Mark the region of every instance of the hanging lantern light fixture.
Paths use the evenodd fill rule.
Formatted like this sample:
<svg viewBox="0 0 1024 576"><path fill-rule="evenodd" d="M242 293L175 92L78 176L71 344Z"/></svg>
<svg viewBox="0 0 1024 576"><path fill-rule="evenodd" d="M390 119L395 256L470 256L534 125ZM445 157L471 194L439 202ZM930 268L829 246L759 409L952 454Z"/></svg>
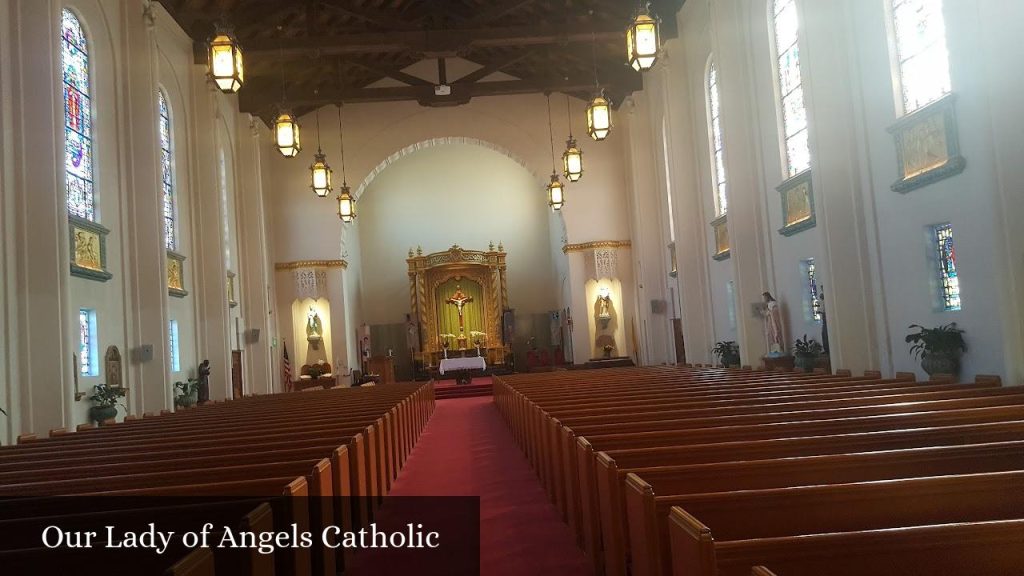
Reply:
<svg viewBox="0 0 1024 576"><path fill-rule="evenodd" d="M342 120L342 108L340 103L338 107L339 137L341 145L341 155L343 182L340 194L337 199L338 203L338 217L345 223L349 223L355 220L356 216L356 202L350 191L347 182L344 149L344 142Z"/></svg>
<svg viewBox="0 0 1024 576"><path fill-rule="evenodd" d="M287 87L285 79L285 73L283 55L283 48L279 42L279 58L281 79L282 101L274 123L275 144L280 153L286 158L295 158L301 150L300 133L300 128L295 117L287 106ZM279 34L283 27L278 26Z"/></svg>
<svg viewBox="0 0 1024 576"><path fill-rule="evenodd" d="M332 190L331 180L332 170L326 161L326 157L323 153L320 144L319 109L317 111L317 130L318 150L314 157L314 163L310 166L311 176L311 187L317 197L323 198L329 195Z"/></svg>
<svg viewBox="0 0 1024 576"><path fill-rule="evenodd" d="M648 2L640 6L636 13L632 22L627 30L627 56L629 64L637 71L647 71L655 64L660 47L660 40L659 21L650 14L650 6Z"/></svg>
<svg viewBox="0 0 1024 576"><path fill-rule="evenodd" d="M570 97L566 94L567 106L567 114L569 125L569 136L566 145L568 146L562 156L563 164L563 173L570 182L577 182L581 177L583 173L583 167L582 152L572 134L572 118Z"/></svg>
<svg viewBox="0 0 1024 576"><path fill-rule="evenodd" d="M242 50L236 38L228 26L218 25L215 35L209 42L208 53L208 75L223 93L233 93L238 91L244 82L244 74Z"/></svg>
<svg viewBox="0 0 1024 576"><path fill-rule="evenodd" d="M611 102L604 97L603 90L597 92L586 109L588 133L595 141L601 141L607 138L611 130Z"/></svg>
<svg viewBox="0 0 1024 576"><path fill-rule="evenodd" d="M300 129L299 125L290 110L285 109L281 109L277 116L274 124L275 142L277 148L284 157L292 158L298 155L301 150L299 134Z"/></svg>
<svg viewBox="0 0 1024 576"><path fill-rule="evenodd" d="M563 207L565 198L564 193L564 187L557 173L554 147L553 130L550 103L550 93L547 96L547 106L549 126L549 140L551 147L552 171L550 182L547 187L548 201L549 205L554 211L558 211Z"/></svg>
<svg viewBox="0 0 1024 576"><path fill-rule="evenodd" d="M588 105L586 111L588 135L596 141L602 141L609 135L612 126L611 119L611 102L604 97L604 93L600 86L597 69L596 52L596 37L592 37L592 54L595 84L595 95Z"/></svg>

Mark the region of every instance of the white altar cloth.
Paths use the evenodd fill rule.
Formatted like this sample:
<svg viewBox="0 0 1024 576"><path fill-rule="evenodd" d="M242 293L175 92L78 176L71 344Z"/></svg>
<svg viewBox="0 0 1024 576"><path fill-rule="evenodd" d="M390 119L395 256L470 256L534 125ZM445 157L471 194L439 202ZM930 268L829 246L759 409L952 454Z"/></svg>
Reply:
<svg viewBox="0 0 1024 576"><path fill-rule="evenodd" d="M473 369L480 370L486 369L486 363L484 357L468 357L464 358L450 358L442 359L439 364L439 372L442 376L447 372Z"/></svg>

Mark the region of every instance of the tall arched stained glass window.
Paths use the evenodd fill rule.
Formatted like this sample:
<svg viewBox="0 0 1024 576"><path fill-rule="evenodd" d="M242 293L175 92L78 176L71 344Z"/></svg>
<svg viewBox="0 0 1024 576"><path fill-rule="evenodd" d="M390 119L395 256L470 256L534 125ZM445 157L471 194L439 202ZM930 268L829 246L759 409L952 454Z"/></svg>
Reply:
<svg viewBox="0 0 1024 576"><path fill-rule="evenodd" d="M895 63L898 69L899 89L901 93L903 112L910 113L946 95L951 89L948 57L942 0L891 0L895 51Z"/></svg>
<svg viewBox="0 0 1024 576"><path fill-rule="evenodd" d="M88 44L80 22L70 10L64 9L62 13L62 59L65 114L65 163L68 210L69 214L90 220L95 220L95 201L94 190L91 89Z"/></svg>
<svg viewBox="0 0 1024 576"><path fill-rule="evenodd" d="M709 131L711 138L712 157L714 174L713 179L713 185L715 190L716 216L721 216L727 214L728 204L726 181L727 183L724 161L724 150L722 132L720 120L720 101L717 71L715 64L712 60L709 66L707 78L707 96L709 120Z"/></svg>
<svg viewBox="0 0 1024 576"><path fill-rule="evenodd" d="M157 94L158 98L161 175L162 200L164 216L165 232L165 245L168 250L176 250L176 212L173 167L173 155L170 113L166 95L160 89Z"/></svg>
<svg viewBox="0 0 1024 576"><path fill-rule="evenodd" d="M810 154L808 138L808 123L803 91L800 64L799 29L799 19L796 0L773 0L772 16L779 96L779 104L784 145L784 158L787 175L791 177L810 168Z"/></svg>

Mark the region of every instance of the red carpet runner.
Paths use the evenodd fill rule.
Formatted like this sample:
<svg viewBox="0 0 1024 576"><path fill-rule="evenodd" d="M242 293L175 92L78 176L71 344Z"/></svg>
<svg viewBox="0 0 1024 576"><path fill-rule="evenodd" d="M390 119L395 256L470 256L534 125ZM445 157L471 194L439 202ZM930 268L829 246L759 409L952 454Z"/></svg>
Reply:
<svg viewBox="0 0 1024 576"><path fill-rule="evenodd" d="M491 397L476 397L438 401L435 412L389 494L399 496L474 495L481 497L481 575L488 576L556 575L561 576L592 575L593 569L581 550L577 548L567 525L562 522L495 408Z"/></svg>

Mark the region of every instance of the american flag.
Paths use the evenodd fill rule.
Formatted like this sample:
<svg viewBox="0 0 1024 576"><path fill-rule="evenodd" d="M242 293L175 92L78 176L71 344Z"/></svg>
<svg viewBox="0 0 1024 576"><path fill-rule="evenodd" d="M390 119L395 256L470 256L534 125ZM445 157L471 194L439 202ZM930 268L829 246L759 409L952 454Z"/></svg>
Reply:
<svg viewBox="0 0 1024 576"><path fill-rule="evenodd" d="M291 391L292 387L292 379L291 366L286 343L282 342L283 346L282 373L283 387L285 391Z"/></svg>

